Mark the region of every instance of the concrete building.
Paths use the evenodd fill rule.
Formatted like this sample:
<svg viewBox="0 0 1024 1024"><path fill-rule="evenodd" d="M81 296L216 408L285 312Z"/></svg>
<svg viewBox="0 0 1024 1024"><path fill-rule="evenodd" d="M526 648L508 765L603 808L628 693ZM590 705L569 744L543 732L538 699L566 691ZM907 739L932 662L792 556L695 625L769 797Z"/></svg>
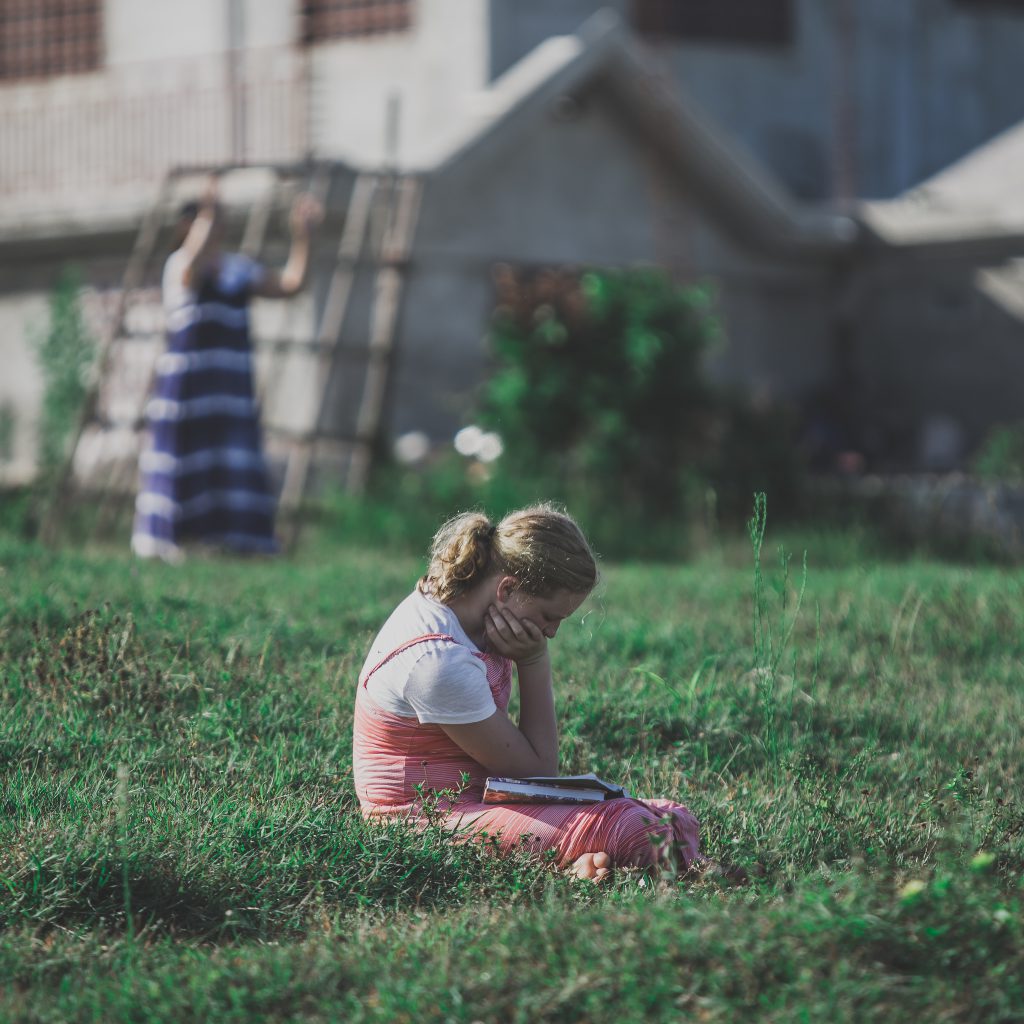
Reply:
<svg viewBox="0 0 1024 1024"><path fill-rule="evenodd" d="M939 470L957 467L993 428L1024 422L1024 403L1018 383L1024 374L1024 126L1022 122L895 200L863 203L859 212L864 229L875 237L848 282L842 318L847 326L852 371L860 382L858 417L876 432L874 444L896 465L913 465Z"/></svg>
<svg viewBox="0 0 1024 1024"><path fill-rule="evenodd" d="M599 7L613 8L644 40L662 71L713 121L773 173L794 196L810 200L896 197L1024 117L1024 84L1019 58L1024 46L1024 10L1016 0L692 0L490 0L491 75L498 75L551 34L570 33Z"/></svg>
<svg viewBox="0 0 1024 1024"><path fill-rule="evenodd" d="M336 231L356 171L392 163L424 180L422 211L403 294L387 431L420 429L443 437L462 422L487 361L482 337L493 301L492 265L665 263L681 276L711 278L718 283L729 346L713 368L720 378L775 399L801 400L848 375L862 416L906 408L907 463L920 456L922 421L949 416L972 440L985 431L986 414L944 408L943 392L960 372L954 359L910 404L892 378L911 384L915 357L909 338L926 338L931 328L901 297L901 282L918 272L924 289L934 282L918 247L880 225L914 199L858 206L854 196L894 196L1024 115L1020 62L1024 19L1007 5L954 0L820 4L819 0L634 1L434 0L359 3L319 0L294 5L234 0L221 3L94 0L88 18L42 26L38 40L60 36L64 48L27 45L6 22L0 35L0 401L15 423L13 439L0 456L0 478L23 479L30 474L40 383L24 336L45 314L45 297L64 264L81 266L97 308L115 286L135 229L164 172L174 164L291 163L311 155L340 165L329 231ZM315 383L315 360L297 351L288 358L266 420L302 432ZM324 292L331 238L324 236L320 276L287 330L309 336ZM352 375L331 384L332 429L344 436L360 384ZM362 268L346 322L347 337L366 336L372 268ZM257 309L257 327L266 337L280 336L279 313ZM1000 240L995 267L1020 251L1013 237ZM894 347L906 346L906 373L894 374ZM1020 320L1008 317L1004 335L1016 338ZM961 279L974 279L968 245Z"/></svg>

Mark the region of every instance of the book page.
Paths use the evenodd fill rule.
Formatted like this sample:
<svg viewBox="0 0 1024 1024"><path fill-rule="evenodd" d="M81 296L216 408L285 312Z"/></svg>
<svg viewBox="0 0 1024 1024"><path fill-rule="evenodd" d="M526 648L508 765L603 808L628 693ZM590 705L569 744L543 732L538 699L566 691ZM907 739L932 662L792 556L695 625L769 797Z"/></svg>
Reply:
<svg viewBox="0 0 1024 1024"><path fill-rule="evenodd" d="M624 787L600 778L592 772L578 775L547 777L525 777L523 781L541 784L550 784L567 786L578 785L596 785L610 792L626 794Z"/></svg>

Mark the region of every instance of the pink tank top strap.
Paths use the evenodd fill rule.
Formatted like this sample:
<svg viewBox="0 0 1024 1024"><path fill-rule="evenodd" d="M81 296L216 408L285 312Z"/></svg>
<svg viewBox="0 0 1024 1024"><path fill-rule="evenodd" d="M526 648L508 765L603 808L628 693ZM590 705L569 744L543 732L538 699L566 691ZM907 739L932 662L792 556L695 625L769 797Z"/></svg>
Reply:
<svg viewBox="0 0 1024 1024"><path fill-rule="evenodd" d="M441 640L456 643L460 642L450 635L439 633L431 633L422 635L409 639L389 653L368 671L362 681L362 687L366 687L369 680L374 674L396 656L413 646L432 640Z"/></svg>

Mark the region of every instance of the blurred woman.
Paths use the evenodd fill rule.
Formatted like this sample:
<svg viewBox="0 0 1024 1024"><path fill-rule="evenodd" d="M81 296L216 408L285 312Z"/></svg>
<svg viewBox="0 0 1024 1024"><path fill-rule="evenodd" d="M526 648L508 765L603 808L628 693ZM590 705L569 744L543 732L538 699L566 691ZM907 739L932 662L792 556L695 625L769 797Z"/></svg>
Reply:
<svg viewBox="0 0 1024 1024"><path fill-rule="evenodd" d="M178 562L184 557L183 544L195 540L240 553L274 553L279 549L274 533L275 500L271 492L262 447L258 406L254 390L248 306L252 297L290 298L304 287L309 270L311 231L323 214L319 204L309 196L299 196L290 214L291 249L283 270L267 269L242 254L222 252L223 224L216 179L210 178L199 202L186 204L181 211L174 248L165 265L162 282L168 346L157 362L154 389L146 410L151 442L141 457L141 486L137 500L131 547L136 555Z"/></svg>

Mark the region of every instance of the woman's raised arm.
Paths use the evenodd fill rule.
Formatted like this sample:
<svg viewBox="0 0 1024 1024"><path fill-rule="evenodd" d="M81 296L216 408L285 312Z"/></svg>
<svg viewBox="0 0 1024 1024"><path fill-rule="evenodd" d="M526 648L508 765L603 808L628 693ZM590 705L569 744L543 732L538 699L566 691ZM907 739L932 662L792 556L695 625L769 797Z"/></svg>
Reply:
<svg viewBox="0 0 1024 1024"><path fill-rule="evenodd" d="M199 200L197 212L181 246L181 250L184 255L181 272L181 282L187 289L195 288L207 266L218 253L221 215L219 204L219 190L216 176L211 175L206 182L203 193Z"/></svg>
<svg viewBox="0 0 1024 1024"><path fill-rule="evenodd" d="M254 290L256 295L267 298L288 298L294 296L305 286L310 266L312 232L315 225L323 219L323 208L317 200L308 194L302 194L295 202L290 215L291 245L286 264L280 271L269 270Z"/></svg>

